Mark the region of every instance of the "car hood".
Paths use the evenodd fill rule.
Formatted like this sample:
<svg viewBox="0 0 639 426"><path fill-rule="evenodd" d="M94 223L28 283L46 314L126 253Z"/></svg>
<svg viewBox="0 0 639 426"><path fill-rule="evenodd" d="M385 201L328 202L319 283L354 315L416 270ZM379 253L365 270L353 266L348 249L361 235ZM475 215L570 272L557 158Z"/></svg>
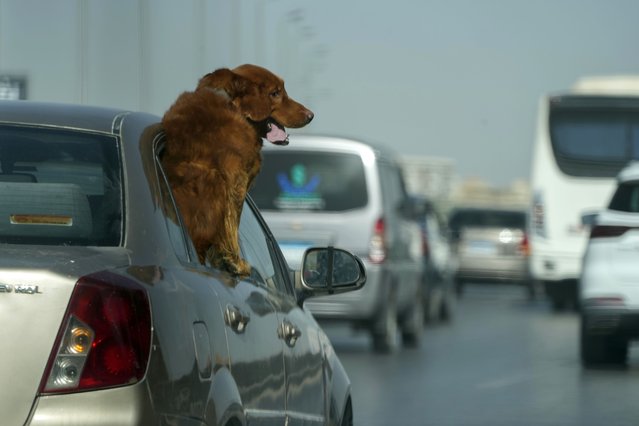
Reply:
<svg viewBox="0 0 639 426"><path fill-rule="evenodd" d="M127 250L119 248L56 247L42 247L0 246L0 332L0 375L3 379L3 384L0 388L0 410L3 414L3 424L25 424L34 401L73 289L78 278L92 272L128 264Z"/></svg>

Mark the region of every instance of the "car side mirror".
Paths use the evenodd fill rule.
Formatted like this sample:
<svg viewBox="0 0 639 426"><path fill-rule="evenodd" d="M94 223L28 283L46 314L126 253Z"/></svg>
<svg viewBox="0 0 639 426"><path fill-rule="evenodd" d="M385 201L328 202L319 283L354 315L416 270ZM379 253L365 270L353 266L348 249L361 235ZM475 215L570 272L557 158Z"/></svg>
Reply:
<svg viewBox="0 0 639 426"><path fill-rule="evenodd" d="M589 212L585 212L581 214L581 225L585 227L592 227L595 223L599 214L600 213L596 211L593 211Z"/></svg>
<svg viewBox="0 0 639 426"><path fill-rule="evenodd" d="M306 250L303 256L301 271L296 271L295 281L296 287L301 293L302 301L309 297L342 293L359 289L363 287L366 281L366 273L364 264L358 257L345 250L333 247L314 247Z"/></svg>

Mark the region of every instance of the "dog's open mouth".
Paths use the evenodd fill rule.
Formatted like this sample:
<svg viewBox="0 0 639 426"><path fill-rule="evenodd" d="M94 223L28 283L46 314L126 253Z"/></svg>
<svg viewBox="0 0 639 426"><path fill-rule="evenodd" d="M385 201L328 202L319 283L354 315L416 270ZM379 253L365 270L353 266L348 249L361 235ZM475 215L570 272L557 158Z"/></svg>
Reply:
<svg viewBox="0 0 639 426"><path fill-rule="evenodd" d="M285 130L286 129L273 119L269 119L267 123L267 128L266 139L270 142L276 145L288 145L289 142L288 135Z"/></svg>

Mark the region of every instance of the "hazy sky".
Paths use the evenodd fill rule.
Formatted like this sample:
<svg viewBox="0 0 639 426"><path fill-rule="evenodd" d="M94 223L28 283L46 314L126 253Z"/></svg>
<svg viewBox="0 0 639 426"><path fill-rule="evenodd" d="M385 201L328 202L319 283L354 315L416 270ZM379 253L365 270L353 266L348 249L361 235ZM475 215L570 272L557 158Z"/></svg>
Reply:
<svg viewBox="0 0 639 426"><path fill-rule="evenodd" d="M30 99L81 102L140 109L162 115L182 90L193 90L199 77L217 67L232 67L245 62L259 63L284 77L290 94L314 110L316 118L304 132L339 134L393 146L402 154L452 158L461 178L478 176L495 185L507 185L515 179L528 179L538 99L545 92L565 89L583 75L639 74L639 0L184 0L0 0L0 72L28 75Z"/></svg>
<svg viewBox="0 0 639 426"><path fill-rule="evenodd" d="M311 100L316 116L309 130L355 136L393 145L404 154L454 158L458 172L462 177L479 176L496 185L505 185L518 178L528 178L538 99L543 92L567 89L579 76L607 74L639 74L639 0L404 0L388 1L356 0L280 1L266 2L266 7L284 11L299 7L301 18L295 24L301 27L301 41L292 47L311 50L320 45L316 58L321 67L312 77L313 93ZM293 72L293 65L287 65L281 73Z"/></svg>

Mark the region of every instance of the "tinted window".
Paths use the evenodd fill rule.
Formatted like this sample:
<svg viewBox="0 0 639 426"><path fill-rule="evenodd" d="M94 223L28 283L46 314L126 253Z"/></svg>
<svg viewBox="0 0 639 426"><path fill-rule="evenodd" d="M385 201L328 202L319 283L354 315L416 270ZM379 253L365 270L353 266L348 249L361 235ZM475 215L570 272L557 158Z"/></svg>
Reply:
<svg viewBox="0 0 639 426"><path fill-rule="evenodd" d="M462 228L467 227L503 227L525 229L526 223L526 217L525 212L496 210L468 209L452 211L449 222L449 228L454 231L458 231Z"/></svg>
<svg viewBox="0 0 639 426"><path fill-rule="evenodd" d="M625 212L631 212L635 213L639 212L639 184L636 182L632 182L628 183L623 183L619 185L610 203L609 208L613 210Z"/></svg>
<svg viewBox="0 0 639 426"><path fill-rule="evenodd" d="M10 126L0 126L0 230L0 241L19 244L84 245L114 246L120 244L122 223L122 204L120 160L117 139L112 136L77 131Z"/></svg>
<svg viewBox="0 0 639 426"><path fill-rule="evenodd" d="M278 290L284 293L288 291L284 277L280 274L275 254L272 250L267 236L259 221L251 209L249 205L245 203L242 211L239 232L240 245L244 259L251 264L251 280L259 285Z"/></svg>
<svg viewBox="0 0 639 426"><path fill-rule="evenodd" d="M361 158L356 154L283 151L279 152L263 152L262 169L251 191L251 196L261 210L303 210L326 211L343 211L364 207L368 201L363 164Z"/></svg>
<svg viewBox="0 0 639 426"><path fill-rule="evenodd" d="M550 132L553 150L559 167L564 173L575 176L594 177L614 177L630 160L639 158L639 109L638 105L623 107L619 106L604 108L603 106L595 107L590 104L586 107L572 106L562 106L551 107L550 120Z"/></svg>

